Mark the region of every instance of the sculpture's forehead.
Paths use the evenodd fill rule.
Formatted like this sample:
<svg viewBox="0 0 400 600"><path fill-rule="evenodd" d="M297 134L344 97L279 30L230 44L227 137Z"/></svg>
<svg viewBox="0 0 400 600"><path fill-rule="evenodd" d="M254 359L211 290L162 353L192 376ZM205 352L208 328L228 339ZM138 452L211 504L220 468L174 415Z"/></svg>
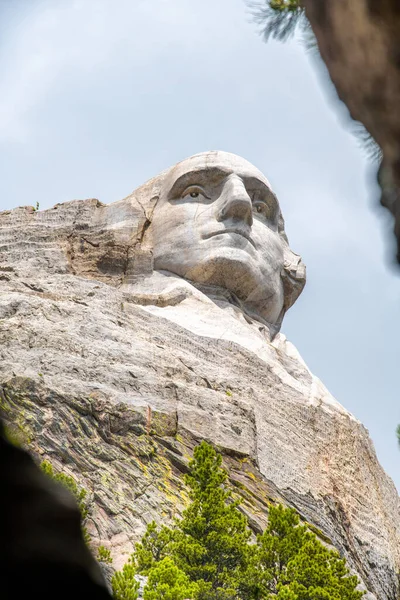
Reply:
<svg viewBox="0 0 400 600"><path fill-rule="evenodd" d="M267 187L271 188L270 184L266 177L253 165L242 157L230 153L219 151L207 152L195 155L184 160L175 165L169 172L165 182L166 187L170 187L178 179L183 176L193 173L207 173L207 169L211 174L218 170L224 172L228 175L234 173L245 178L254 178L259 180L264 183Z"/></svg>

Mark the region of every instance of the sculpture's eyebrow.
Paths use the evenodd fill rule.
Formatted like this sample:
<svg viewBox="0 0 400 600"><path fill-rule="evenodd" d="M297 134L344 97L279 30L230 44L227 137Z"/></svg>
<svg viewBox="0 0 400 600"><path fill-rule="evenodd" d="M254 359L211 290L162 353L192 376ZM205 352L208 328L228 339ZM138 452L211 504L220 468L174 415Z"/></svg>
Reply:
<svg viewBox="0 0 400 600"><path fill-rule="evenodd" d="M178 196L190 185L195 183L199 185L209 183L218 184L232 172L228 169L225 169L221 167L204 167L206 168L195 169L180 176L174 183L168 194L168 199L176 198Z"/></svg>
<svg viewBox="0 0 400 600"><path fill-rule="evenodd" d="M278 200L276 195L266 183L258 178L253 176L249 176L247 177L243 177L243 181L247 191L251 196L251 192L257 191L261 193L261 197L259 199L267 203L271 210L273 215L277 217L280 211Z"/></svg>
<svg viewBox="0 0 400 600"><path fill-rule="evenodd" d="M272 203L278 205L276 196L269 186L263 181L256 177L252 176L244 176L243 181L245 186L248 191L257 190L263 193L266 199Z"/></svg>

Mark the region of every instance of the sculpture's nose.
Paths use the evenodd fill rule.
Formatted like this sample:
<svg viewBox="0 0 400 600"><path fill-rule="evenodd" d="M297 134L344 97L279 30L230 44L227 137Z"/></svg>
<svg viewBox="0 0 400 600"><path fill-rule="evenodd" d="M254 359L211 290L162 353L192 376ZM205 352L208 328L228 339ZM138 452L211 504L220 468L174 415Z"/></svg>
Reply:
<svg viewBox="0 0 400 600"><path fill-rule="evenodd" d="M223 188L220 198L220 202L217 217L219 221L223 221L227 219L232 219L238 221L244 222L251 227L253 222L252 209L252 202L241 178L235 175L231 175L225 182Z"/></svg>

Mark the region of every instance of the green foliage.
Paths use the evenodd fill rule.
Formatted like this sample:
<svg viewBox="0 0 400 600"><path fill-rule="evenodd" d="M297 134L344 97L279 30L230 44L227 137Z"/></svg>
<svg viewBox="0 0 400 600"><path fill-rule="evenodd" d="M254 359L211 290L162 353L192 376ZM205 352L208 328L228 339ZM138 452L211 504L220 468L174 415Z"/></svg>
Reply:
<svg viewBox="0 0 400 600"><path fill-rule="evenodd" d="M69 490L75 498L81 514L82 530L83 537L86 544L90 544L90 537L86 528L82 525L88 514L88 504L86 499L87 495L87 490L82 487L78 486L74 478L61 472L57 473L55 472L53 467L49 461L43 461L40 466L43 472L49 477L62 485Z"/></svg>
<svg viewBox="0 0 400 600"><path fill-rule="evenodd" d="M305 16L304 9L300 0L264 0L261 2L250 2L255 21L260 25L261 32L265 40L275 38L284 41L291 37L295 32L298 27L303 28L307 28L308 22Z"/></svg>
<svg viewBox="0 0 400 600"><path fill-rule="evenodd" d="M134 561L139 573L149 575L154 567L166 557L172 558L175 565L187 575L191 581L199 582L202 590L201 597L217 597L226 598L233 597L234 583L239 577L239 573L246 567L249 550L248 542L250 535L246 518L238 511L238 501L233 500L231 491L225 486L227 474L221 467L221 456L207 443L203 442L194 450L194 458L189 465L190 472L185 478L192 504L184 511L181 521L177 519L174 530L164 526L159 529L154 522L149 524L141 543L136 545Z"/></svg>
<svg viewBox="0 0 400 600"><path fill-rule="evenodd" d="M110 550L101 544L98 548L97 559L99 561L108 564L112 564L113 561Z"/></svg>
<svg viewBox="0 0 400 600"><path fill-rule="evenodd" d="M173 538L173 531L165 526L158 528L156 523L154 521L149 524L143 537L141 543L136 544L136 550L132 558L139 574L147 575L150 569L165 558L168 555L170 546Z"/></svg>
<svg viewBox="0 0 400 600"><path fill-rule="evenodd" d="M334 551L326 548L314 537L303 545L301 549L291 560L287 565L286 570L278 587L279 591L287 590L291 592L300 600L318 600L322 598L329 600L334 600L338 597L342 600L360 600L364 593L355 589L358 584L358 577L350 576L344 560Z"/></svg>
<svg viewBox="0 0 400 600"><path fill-rule="evenodd" d="M299 10L303 10L301 4L300 0L269 0L269 4L272 10L279 12L296 12Z"/></svg>
<svg viewBox="0 0 400 600"><path fill-rule="evenodd" d="M306 526L299 524L299 517L294 509L271 506L269 514L269 523L267 529L258 539L254 555L253 576L258 588L253 590L253 597L258 598L297 600L359 600L364 593L357 590L358 580L356 576L350 576L345 562L336 551L326 548Z"/></svg>
<svg viewBox="0 0 400 600"><path fill-rule="evenodd" d="M197 598L198 592L198 585L190 581L187 575L175 565L173 561L169 556L162 560L150 571L148 581L144 591L144 600L181 600Z"/></svg>
<svg viewBox="0 0 400 600"><path fill-rule="evenodd" d="M159 527L153 522L149 524L141 542L122 572L114 576L113 588L116 600L131 600L136 592L135 571L149 577L144 592L145 600L261 600L359 600L364 594L356 590L358 578L350 575L345 563L336 551L328 549L300 520L295 510L281 506L270 506L268 527L255 543L250 543L250 533L247 521L227 485L227 474L221 466L222 458L209 444L203 442L194 449L194 458L189 464L189 472L185 478L191 502L181 519L177 519L173 528Z"/></svg>
<svg viewBox="0 0 400 600"><path fill-rule="evenodd" d="M43 461L40 466L43 472L53 480L61 484L71 492L75 498L82 516L82 520L86 519L88 512L88 505L86 500L87 494L87 490L82 487L78 486L74 478L61 472L57 473L55 472L53 467L49 461Z"/></svg>
<svg viewBox="0 0 400 600"><path fill-rule="evenodd" d="M300 32L303 43L308 50L312 50L314 53L318 53L318 45L312 29L305 12L302 0L248 0L254 20L260 27L260 32L265 41L274 38L285 42L297 32ZM382 152L379 146L371 135L366 129L362 123L355 121L351 121L350 129L352 133L359 142L369 158L374 162L380 163L382 159Z"/></svg>
<svg viewBox="0 0 400 600"><path fill-rule="evenodd" d="M115 573L111 580L113 595L114 600L136 600L138 597L139 583L135 578L136 569L132 561L128 561L124 566L122 570Z"/></svg>
<svg viewBox="0 0 400 600"><path fill-rule="evenodd" d="M245 516L238 510L239 501L233 500L232 493L226 486L227 474L221 467L222 457L205 441L194 449L194 458L189 465L190 470L184 481L189 488L190 506L184 511L182 519L177 525L180 535L177 536L172 548L176 562L192 581L203 581L209 584L211 597L217 593L221 594L224 590L230 593L247 562L250 533Z"/></svg>

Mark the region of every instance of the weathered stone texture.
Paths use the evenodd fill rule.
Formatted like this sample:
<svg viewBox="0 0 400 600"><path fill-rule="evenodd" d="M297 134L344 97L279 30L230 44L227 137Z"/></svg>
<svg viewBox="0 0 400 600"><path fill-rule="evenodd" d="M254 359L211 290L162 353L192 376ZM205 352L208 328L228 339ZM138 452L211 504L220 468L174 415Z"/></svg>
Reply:
<svg viewBox="0 0 400 600"><path fill-rule="evenodd" d="M129 275L128 263L147 223L139 204L131 199L107 208L95 200L68 203L40 213L24 208L0 214L0 372L2 406L9 420L38 455L75 476L90 492L92 501L89 528L95 543L111 548L116 568L121 566L151 519L168 522L183 509L187 498L182 479L195 442L205 438L222 449L232 485L241 494L254 531L260 531L267 520L268 502L276 500L292 506L345 556L371 592L370 599L393 600L397 597L397 574L399 567L399 499L392 482L379 465L366 429L334 400L280 333L272 343L264 339L264 351L256 354L247 343L208 335L206 325L199 333L179 324L175 313L161 313L162 296L158 306L138 305L138 299L124 283ZM189 311L191 299L182 292L172 309ZM211 301L209 311L221 309Z"/></svg>

